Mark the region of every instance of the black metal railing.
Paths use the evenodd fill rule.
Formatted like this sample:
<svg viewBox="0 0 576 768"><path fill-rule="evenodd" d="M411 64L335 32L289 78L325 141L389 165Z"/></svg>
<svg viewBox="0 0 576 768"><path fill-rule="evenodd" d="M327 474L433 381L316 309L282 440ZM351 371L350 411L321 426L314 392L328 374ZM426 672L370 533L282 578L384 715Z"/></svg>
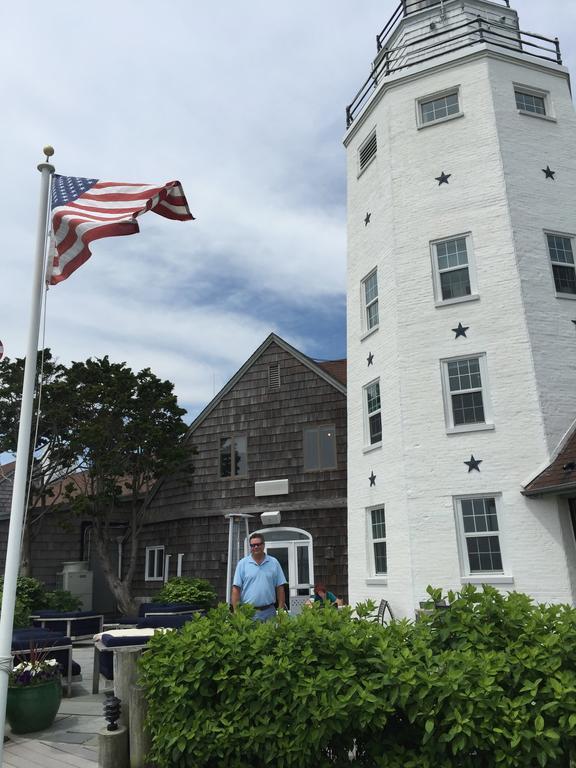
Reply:
<svg viewBox="0 0 576 768"><path fill-rule="evenodd" d="M401 0L397 7L381 32L376 36L377 50L381 50L388 35L401 18L423 10L436 6L441 6L445 0ZM492 2L500 4L508 8L510 7L510 0L491 0Z"/></svg>
<svg viewBox="0 0 576 768"><path fill-rule="evenodd" d="M558 38L550 38L489 22L479 16L474 19L412 40L395 48L382 48L374 63L371 73L352 101L346 108L346 120L348 128L362 109L382 79L397 72L459 50L484 43L503 49L521 52L530 56L562 64L562 60Z"/></svg>

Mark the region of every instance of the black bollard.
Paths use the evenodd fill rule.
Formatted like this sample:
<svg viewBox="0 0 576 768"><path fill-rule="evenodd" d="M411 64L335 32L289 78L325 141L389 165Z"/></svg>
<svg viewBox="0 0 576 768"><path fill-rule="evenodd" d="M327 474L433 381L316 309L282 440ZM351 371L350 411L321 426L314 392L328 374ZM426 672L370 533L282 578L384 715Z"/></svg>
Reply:
<svg viewBox="0 0 576 768"><path fill-rule="evenodd" d="M116 731L118 728L118 721L120 717L121 709L121 700L115 696L113 691L106 691L106 699L103 706L104 710L104 719L108 722L107 729L109 731Z"/></svg>

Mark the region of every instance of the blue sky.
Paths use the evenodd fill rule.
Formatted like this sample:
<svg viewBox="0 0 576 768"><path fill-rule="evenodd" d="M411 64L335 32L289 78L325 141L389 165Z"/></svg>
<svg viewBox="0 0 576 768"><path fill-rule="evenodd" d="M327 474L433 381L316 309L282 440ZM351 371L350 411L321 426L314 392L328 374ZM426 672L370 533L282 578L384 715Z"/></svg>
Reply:
<svg viewBox="0 0 576 768"><path fill-rule="evenodd" d="M54 144L56 172L116 181L155 182L181 179L197 222L171 223L149 213L141 219L140 235L96 241L91 260L65 282L49 290L46 343L63 362L105 355L139 369L149 365L159 376L173 380L181 403L195 416L272 330L311 356L327 359L345 356L345 207L344 108L368 75L376 37L397 4L383 0L301 0L284 4L261 0L223 0L219 5L190 0L81 3L59 0L43 12L33 3L5 4L0 12L2 81L4 174L11 181L0 189L3 235L0 316L0 336L9 357L24 355L40 176L36 170L44 143ZM576 62L576 10L571 0L517 0L522 29L559 37L567 66Z"/></svg>

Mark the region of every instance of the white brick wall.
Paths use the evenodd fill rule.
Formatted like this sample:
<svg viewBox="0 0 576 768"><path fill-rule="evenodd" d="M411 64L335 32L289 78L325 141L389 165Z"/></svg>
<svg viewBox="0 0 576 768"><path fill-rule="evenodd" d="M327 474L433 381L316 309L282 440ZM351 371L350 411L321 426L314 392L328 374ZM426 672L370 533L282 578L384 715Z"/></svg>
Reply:
<svg viewBox="0 0 576 768"><path fill-rule="evenodd" d="M472 48L449 64L391 77L346 137L348 169L348 362L349 571L351 600L388 597L395 613L412 615L428 584L457 590L462 584L455 525L453 495L498 494L506 579L491 579L500 588L525 591L544 601L573 601L576 566L574 539L564 507L555 500L524 499L520 484L538 470L576 415L576 328L576 302L556 298L543 232L545 228L576 234L575 120L564 69L551 65L532 66ZM493 430L446 434L439 361L445 357L486 353L494 426ZM480 298L448 306L435 306L429 241L471 232ZM385 504L389 571L386 579L371 580L368 565L366 507ZM459 85L463 117L420 129L416 125L416 99ZM363 433L362 386L380 376L383 431L383 446L366 452ZM513 81L550 91L557 122L519 115L515 107ZM360 281L378 266L380 329L362 339ZM379 151L374 162L357 179L357 148L376 125ZM481 472L469 472L464 462L472 455L482 460ZM452 330L460 322L469 328L466 338L455 339ZM545 180L541 169L548 165L558 171L555 182ZM449 184L439 187L435 178L443 171L451 174ZM377 475L375 488L368 485L371 471ZM374 353L374 365L367 367L368 352ZM372 213L370 224L364 225L365 212Z"/></svg>

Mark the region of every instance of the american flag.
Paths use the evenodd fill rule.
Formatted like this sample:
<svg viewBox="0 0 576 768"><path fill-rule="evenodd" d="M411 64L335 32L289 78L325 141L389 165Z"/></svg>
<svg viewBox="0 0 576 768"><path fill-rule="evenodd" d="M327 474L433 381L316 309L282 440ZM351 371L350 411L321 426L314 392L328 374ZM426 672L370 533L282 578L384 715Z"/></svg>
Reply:
<svg viewBox="0 0 576 768"><path fill-rule="evenodd" d="M89 245L93 240L107 237L134 234L140 230L135 217L150 210L164 217L181 221L193 219L180 182L172 181L160 186L156 185L106 182L88 178L54 175L52 183L52 226L50 256L50 270L47 278L50 284L56 284L64 280L91 256Z"/></svg>

